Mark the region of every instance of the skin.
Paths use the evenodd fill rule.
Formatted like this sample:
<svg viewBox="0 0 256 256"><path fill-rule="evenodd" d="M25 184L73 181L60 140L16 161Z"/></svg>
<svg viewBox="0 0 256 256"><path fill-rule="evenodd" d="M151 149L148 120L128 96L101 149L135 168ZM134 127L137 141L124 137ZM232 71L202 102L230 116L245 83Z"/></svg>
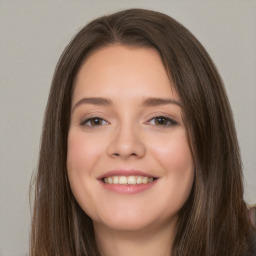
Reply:
<svg viewBox="0 0 256 256"><path fill-rule="evenodd" d="M168 77L159 55L155 49L146 48L129 47L117 44L100 49L93 53L80 68L74 86L71 120L68 138L68 147L67 166L69 180L73 194L80 206L93 220L96 239L100 249L107 255L148 255L170 255L171 248L179 211L186 201L190 193L194 178L194 167L191 153L186 136L186 132L182 118L182 108L178 97L173 88L173 84ZM105 173L114 169L134 169L143 171L158 178L154 185L145 191L134 194L124 194L106 190L98 178ZM80 101L82 98L100 97L112 101L108 105L91 102ZM147 98L172 99L168 104L144 104ZM89 118L101 118L98 123L93 119ZM159 121L158 116L165 117Z"/></svg>

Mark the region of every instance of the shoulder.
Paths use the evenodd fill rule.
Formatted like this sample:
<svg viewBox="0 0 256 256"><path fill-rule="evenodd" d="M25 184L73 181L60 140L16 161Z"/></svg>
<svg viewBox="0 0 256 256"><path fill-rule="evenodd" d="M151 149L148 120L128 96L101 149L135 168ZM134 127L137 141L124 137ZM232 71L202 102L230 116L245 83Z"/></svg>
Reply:
<svg viewBox="0 0 256 256"><path fill-rule="evenodd" d="M245 256L256 256L256 230L252 230L249 235L248 238L248 254Z"/></svg>

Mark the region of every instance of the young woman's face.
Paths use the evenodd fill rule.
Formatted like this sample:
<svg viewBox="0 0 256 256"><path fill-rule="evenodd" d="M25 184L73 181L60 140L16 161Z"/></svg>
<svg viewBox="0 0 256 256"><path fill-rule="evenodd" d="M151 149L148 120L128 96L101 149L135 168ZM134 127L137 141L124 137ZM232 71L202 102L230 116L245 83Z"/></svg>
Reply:
<svg viewBox="0 0 256 256"><path fill-rule="evenodd" d="M68 137L68 146L67 167L69 180L73 194L80 206L92 219L95 224L118 230L138 230L148 227L170 224L176 222L178 210L183 206L191 191L194 175L193 161L187 139L184 124L182 120L182 107L164 68L159 55L154 49L146 48L134 48L118 45L113 45L99 50L92 54L81 67L74 85L71 120Z"/></svg>

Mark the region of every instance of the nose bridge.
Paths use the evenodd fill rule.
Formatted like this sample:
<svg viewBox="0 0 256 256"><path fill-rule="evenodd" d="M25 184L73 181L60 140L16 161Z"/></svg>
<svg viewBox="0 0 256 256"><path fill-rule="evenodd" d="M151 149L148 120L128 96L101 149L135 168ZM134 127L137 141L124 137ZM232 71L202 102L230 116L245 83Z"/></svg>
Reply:
<svg viewBox="0 0 256 256"><path fill-rule="evenodd" d="M108 153L112 156L117 156L125 158L132 156L142 157L145 153L145 146L143 142L141 134L140 129L136 123L131 121L125 120L124 122L120 122L117 126L113 133L110 144L109 143Z"/></svg>

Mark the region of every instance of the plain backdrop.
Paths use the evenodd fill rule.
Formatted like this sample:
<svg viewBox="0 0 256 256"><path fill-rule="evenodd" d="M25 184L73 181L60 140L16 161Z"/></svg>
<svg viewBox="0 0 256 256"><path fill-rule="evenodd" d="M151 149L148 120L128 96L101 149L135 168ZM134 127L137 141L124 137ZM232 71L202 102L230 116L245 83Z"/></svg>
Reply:
<svg viewBox="0 0 256 256"><path fill-rule="evenodd" d="M19 0L0 0L0 168L0 256L21 256L28 255L29 235L31 214L29 206L29 184L32 173L36 170L43 116L54 68L61 53L72 37L89 21L104 14L109 14L119 10L136 7L150 9L165 13L176 19L188 28L202 43L206 48L216 64L225 84L233 110L244 164L245 192L245 199L248 204L256 204L256 85L256 1L244 0L186 0L139 0L131 0L127 1L117 0L83 0L72 1L50 0L39 1Z"/></svg>

